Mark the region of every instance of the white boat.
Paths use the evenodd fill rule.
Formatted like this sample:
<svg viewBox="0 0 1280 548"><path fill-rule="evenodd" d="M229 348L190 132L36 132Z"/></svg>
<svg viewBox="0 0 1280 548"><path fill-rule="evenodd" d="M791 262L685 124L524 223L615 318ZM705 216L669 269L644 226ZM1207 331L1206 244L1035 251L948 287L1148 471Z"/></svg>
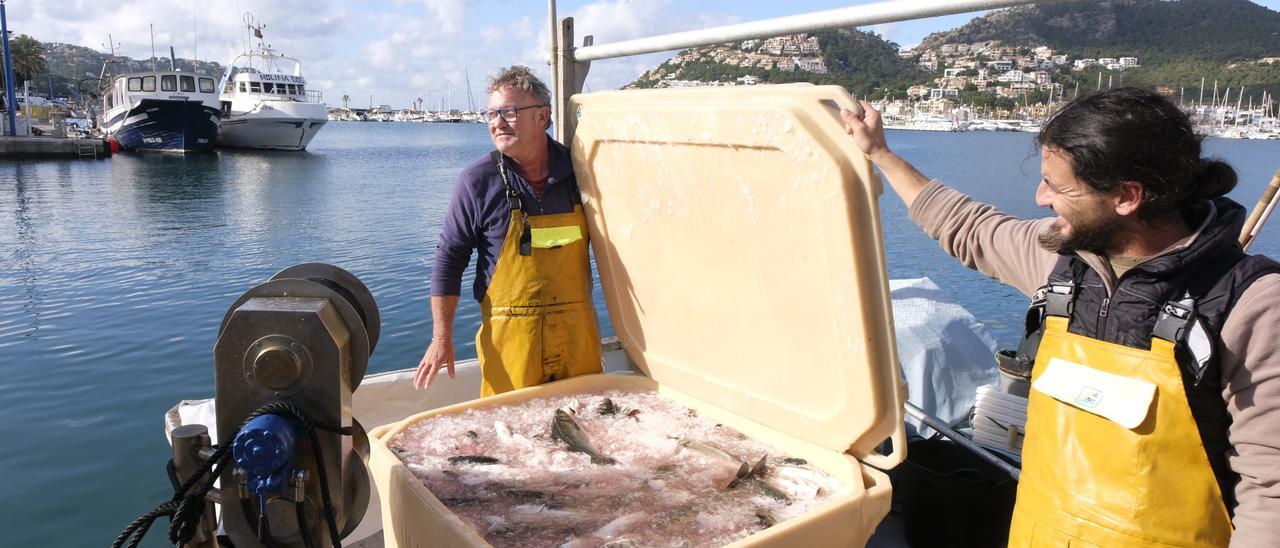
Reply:
<svg viewBox="0 0 1280 548"><path fill-rule="evenodd" d="M302 73L301 60L277 53L262 41L261 26L253 26L251 17L245 17L249 27L259 41L256 48L232 59L221 82L221 106L223 117L218 130L217 145L230 147L275 150L304 150L328 120L326 105L319 91L307 89L307 82Z"/></svg>
<svg viewBox="0 0 1280 548"><path fill-rule="evenodd" d="M103 67L102 113L99 124L110 138L114 138L123 148L134 150L152 150L181 153L208 150L213 147L218 128L219 114L215 81L211 76L178 70L133 71L121 60L109 60Z"/></svg>

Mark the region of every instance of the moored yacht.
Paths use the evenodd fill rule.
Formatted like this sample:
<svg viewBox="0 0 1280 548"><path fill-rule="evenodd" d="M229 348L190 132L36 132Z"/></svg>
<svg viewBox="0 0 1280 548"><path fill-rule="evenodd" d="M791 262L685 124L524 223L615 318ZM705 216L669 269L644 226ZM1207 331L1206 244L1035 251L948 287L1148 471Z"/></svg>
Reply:
<svg viewBox="0 0 1280 548"><path fill-rule="evenodd" d="M275 52L262 42L261 26L254 26L251 18L246 17L249 28L259 40L257 48L232 59L221 82L221 105L223 117L216 140L220 146L277 150L303 150L328 120L327 111L320 92L307 89L306 80L302 73L300 60Z"/></svg>
<svg viewBox="0 0 1280 548"><path fill-rule="evenodd" d="M215 82L211 76L177 70L131 71L121 62L108 62L103 69L102 113L100 126L124 148L135 150L156 150L170 152L188 152L208 150L213 147L218 129L219 115ZM113 64L116 69L124 65L125 70L111 75Z"/></svg>

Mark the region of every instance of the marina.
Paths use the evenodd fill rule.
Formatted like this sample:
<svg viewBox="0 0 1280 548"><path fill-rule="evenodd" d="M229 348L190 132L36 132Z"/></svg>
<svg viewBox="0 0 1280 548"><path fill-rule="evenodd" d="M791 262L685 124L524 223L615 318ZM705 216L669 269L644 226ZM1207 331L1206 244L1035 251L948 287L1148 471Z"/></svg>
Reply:
<svg viewBox="0 0 1280 548"><path fill-rule="evenodd" d="M416 365L430 332L427 298L434 241L457 171L491 147L483 126L466 124L379 124L335 122L300 155L230 150L191 156L118 155L106 163L69 160L7 162L0 167L0 244L7 251L0 272L0 299L13 305L0 309L0 364L7 380L0 387L9 415L5 432L29 449L0 454L8 494L46 493L34 503L7 506L0 520L15 545L40 545L55 537L62 546L103 545L140 513L172 494L162 469L168 450L160 418L177 400L210 398L213 375L212 350L221 319L237 294L289 265L313 260L339 264L361 277L378 299L384 331L367 371L385 374ZM1029 194L1038 177L1031 134L1010 132L956 133L894 132L901 153L956 188L1024 217L1042 216ZM890 278L928 277L978 318L1004 348L1016 344L1026 300L1015 291L949 261L939 263L937 245L909 221L900 200L888 193L880 199ZM1270 142L1210 139L1207 152L1231 162L1242 178L1232 196L1242 203L1253 203L1274 171ZM1253 251L1280 255L1280 230L1274 222L1263 229ZM471 333L479 323L479 305L467 300L458 312L458 331ZM459 359L475 357L472 341L459 338ZM87 460L81 456L85 446L110 447L111 451ZM967 157L983 157L982 165L955 161ZM601 335L614 334L605 316ZM604 305L597 285L596 306ZM410 389L402 397L422 397Z"/></svg>
<svg viewBox="0 0 1280 548"><path fill-rule="evenodd" d="M579 508L546 501L548 485L515 486L475 470L511 456L482 448L483 424L433 446L425 460L404 456L405 431L414 420L446 420L550 396L559 406L547 430L492 424L497 443L518 440L553 446L548 458L575 491L592 486L593 466L635 471L633 491L662 491L651 475L669 471L632 453L610 440L587 414L646 421L618 387L674 396L687 412L782 449L785 457L711 475L749 484L751 515L699 505L664 515L751 545L901 545L876 529L891 507L888 471L905 457L904 402L919 403L921 384L903 356L933 348L908 334L899 305L951 306L978 344L968 349L991 381L990 350L1017 345L1027 298L954 262L938 263L938 246L907 219L905 208L846 137L834 106L857 108L845 90L832 86L579 93L590 61L680 46L639 41L577 47L571 19L560 24L553 42L555 136L571 144L594 243L592 297L600 317L607 376L589 375L477 400L477 345L467 337L481 322L481 305L464 298L456 318L459 375L423 393L410 389L414 366L432 333L428 287L436 239L460 169L493 148L485 126L470 123L473 110L417 116L361 113L353 119L449 124L356 123L311 94L296 58L290 71L229 68L220 85L218 145L140 124L157 118L114 114L117 141L136 127L140 139L106 162L22 159L0 164L0 246L11 251L0 269L0 300L20 304L0 311L1 397L11 404L10 436L32 449L0 456L11 494L45 493L43 501L0 513L19 544L100 544L139 514L174 495L163 468L170 454L179 480L209 457L225 486L240 482L240 506L229 506L231 486L216 492L226 533L246 545L268 534L287 545L406 546L441 540L467 545L510 538L549 544L628 546L666 541L642 531L645 512L609 511L617 519L582 520ZM914 116L890 133L896 151L952 187L1025 219L1044 216L1031 191L1039 180L1037 122ZM209 448L203 430L216 442L294 426L257 426L286 418L302 425L294 476L245 480L250 465L226 466L231 443ZM1230 162L1241 176L1232 198L1252 205L1276 167L1265 131L1259 139L1208 139L1205 152ZM843 488L818 509L769 507L779 467L800 463L835 476ZM152 69L115 76L102 106L116 109L170 81L205 93L203 76ZM476 494L444 480L485 486L482 494L507 497L502 515L471 515L469 528L445 508ZM234 113L244 122L289 125L289 133L221 134ZM1280 242L1274 224L1261 232L1251 252L1276 255ZM689 442L657 437L660 454L685 451ZM777 382L788 375L825 380L815 385ZM301 107L262 116L274 100ZM260 44L257 52L271 63L288 60ZM85 446L110 448L102 457L83 459ZM202 154L147 154L146 144L157 148ZM625 407L595 401L606 390ZM148 543L163 539L161 520Z"/></svg>

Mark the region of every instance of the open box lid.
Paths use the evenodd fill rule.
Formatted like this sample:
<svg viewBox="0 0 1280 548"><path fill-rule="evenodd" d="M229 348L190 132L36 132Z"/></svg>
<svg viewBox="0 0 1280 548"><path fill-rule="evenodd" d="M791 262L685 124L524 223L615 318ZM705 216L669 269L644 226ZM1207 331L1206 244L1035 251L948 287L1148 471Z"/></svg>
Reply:
<svg viewBox="0 0 1280 548"><path fill-rule="evenodd" d="M583 196L594 251L612 323L630 359L657 382L741 416L831 450L844 451L879 467L895 466L904 455L901 393L878 202L882 189L867 160L843 129L838 107L857 108L850 95L837 86L791 85L601 92L572 97L577 124L572 146L574 167ZM894 452L886 458L873 450L888 437L894 437Z"/></svg>

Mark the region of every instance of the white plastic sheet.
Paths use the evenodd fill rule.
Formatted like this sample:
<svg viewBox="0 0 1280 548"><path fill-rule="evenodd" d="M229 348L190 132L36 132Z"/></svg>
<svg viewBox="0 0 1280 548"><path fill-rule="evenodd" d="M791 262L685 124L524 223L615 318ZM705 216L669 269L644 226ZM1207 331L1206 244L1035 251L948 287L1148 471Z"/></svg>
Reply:
<svg viewBox="0 0 1280 548"><path fill-rule="evenodd" d="M889 280L899 358L902 371L909 387L909 401L927 413L953 425L964 422L974 404L977 387L997 382L998 374L994 361L997 342L977 319L928 278ZM909 416L906 423L908 437L917 433L923 437L931 437L935 432Z"/></svg>

